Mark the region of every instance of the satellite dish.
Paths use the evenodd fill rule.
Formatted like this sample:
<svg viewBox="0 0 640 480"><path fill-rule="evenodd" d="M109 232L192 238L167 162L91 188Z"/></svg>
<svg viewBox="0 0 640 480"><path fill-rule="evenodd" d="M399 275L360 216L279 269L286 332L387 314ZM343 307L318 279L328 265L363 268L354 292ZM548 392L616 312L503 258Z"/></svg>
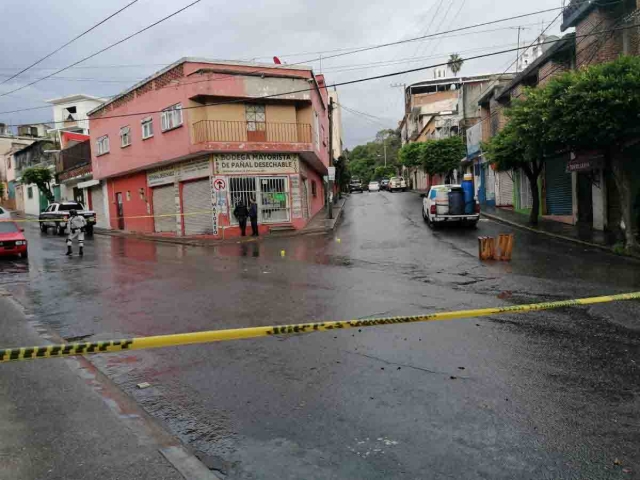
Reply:
<svg viewBox="0 0 640 480"><path fill-rule="evenodd" d="M279 64L283 64L282 63L278 57L276 56L273 57L274 64L281 65Z"/></svg>

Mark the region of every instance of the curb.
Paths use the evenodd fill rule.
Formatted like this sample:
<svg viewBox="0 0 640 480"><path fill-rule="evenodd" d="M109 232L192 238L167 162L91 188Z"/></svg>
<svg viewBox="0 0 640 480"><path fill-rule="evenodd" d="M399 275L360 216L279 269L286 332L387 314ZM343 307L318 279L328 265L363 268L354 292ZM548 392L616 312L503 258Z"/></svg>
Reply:
<svg viewBox="0 0 640 480"><path fill-rule="evenodd" d="M544 235L556 239L593 248L599 249L618 256L623 256L625 255L620 255L615 252L612 247L589 242L562 235L557 234L537 229L508 220L502 218L494 215L485 213L481 211L480 216L517 228L531 232ZM631 258L638 259L639 257L632 255L626 255Z"/></svg>
<svg viewBox="0 0 640 480"><path fill-rule="evenodd" d="M131 238L161 243L202 247L213 247L222 245L244 243L250 243L276 239L310 235L317 235L331 232L336 228L342 216L346 203L346 199L342 206L336 214L332 227L317 227L308 229L304 229L289 233L278 233L261 236L257 238L243 239L239 237L231 239L219 240L213 240L179 237L158 237L141 234L131 233L126 233L119 231L107 229L94 228L94 234L106 236L126 238Z"/></svg>

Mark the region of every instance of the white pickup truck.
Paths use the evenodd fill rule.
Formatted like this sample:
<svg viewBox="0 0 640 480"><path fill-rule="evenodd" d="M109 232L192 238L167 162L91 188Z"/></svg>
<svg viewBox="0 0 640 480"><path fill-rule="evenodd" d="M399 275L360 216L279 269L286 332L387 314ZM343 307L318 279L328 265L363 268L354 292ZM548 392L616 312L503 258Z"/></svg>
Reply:
<svg viewBox="0 0 640 480"><path fill-rule="evenodd" d="M461 185L446 184L448 185L436 185L431 187L428 194L420 194L423 200L422 205L422 214L423 218L428 225L433 228L445 224L455 223L473 227L477 226L480 216L480 210L478 202L474 200L473 213L465 213L464 193ZM449 205L448 195L453 191L462 196L462 204ZM447 203L442 202L439 206L437 200L439 192L441 197L447 198Z"/></svg>
<svg viewBox="0 0 640 480"><path fill-rule="evenodd" d="M82 203L71 201L53 203L45 210L39 216L41 232L47 232L48 228L53 228L57 234L62 235L65 233L71 210L76 210L78 214L86 219L87 225L84 229L88 235L92 235L94 226L96 223L96 213L90 210L86 210Z"/></svg>

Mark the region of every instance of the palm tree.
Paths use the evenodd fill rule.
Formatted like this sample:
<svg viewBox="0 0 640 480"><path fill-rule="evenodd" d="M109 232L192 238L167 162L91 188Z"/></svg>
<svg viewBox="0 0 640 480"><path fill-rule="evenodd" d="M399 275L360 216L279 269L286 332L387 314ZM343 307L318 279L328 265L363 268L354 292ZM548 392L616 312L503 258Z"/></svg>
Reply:
<svg viewBox="0 0 640 480"><path fill-rule="evenodd" d="M449 58L448 65L452 72L456 77L458 73L461 69L463 65L464 61L457 53L452 53Z"/></svg>

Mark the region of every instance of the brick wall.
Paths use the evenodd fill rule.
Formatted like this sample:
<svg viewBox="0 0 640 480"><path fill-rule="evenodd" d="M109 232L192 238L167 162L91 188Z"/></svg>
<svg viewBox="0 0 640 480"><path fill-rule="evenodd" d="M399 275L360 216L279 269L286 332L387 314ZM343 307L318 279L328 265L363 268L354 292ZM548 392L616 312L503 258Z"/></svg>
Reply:
<svg viewBox="0 0 640 480"><path fill-rule="evenodd" d="M143 95L151 91L163 88L175 81L180 81L184 76L184 64L181 64L166 72L152 81L148 82L118 99L92 114L92 118L97 118L108 112L118 108Z"/></svg>
<svg viewBox="0 0 640 480"><path fill-rule="evenodd" d="M570 71L571 67L570 63L564 62L549 61L542 65L540 69L538 74L539 80L538 86L543 86L553 79L555 77L565 72Z"/></svg>
<svg viewBox="0 0 640 480"><path fill-rule="evenodd" d="M619 20L624 14L624 9L620 7L614 8L600 8L596 7L583 19L576 26L576 65L578 68L590 65L611 61L618 57L623 51L623 35L622 30L611 32L607 32L595 35L589 35L597 32L609 30L623 26Z"/></svg>

